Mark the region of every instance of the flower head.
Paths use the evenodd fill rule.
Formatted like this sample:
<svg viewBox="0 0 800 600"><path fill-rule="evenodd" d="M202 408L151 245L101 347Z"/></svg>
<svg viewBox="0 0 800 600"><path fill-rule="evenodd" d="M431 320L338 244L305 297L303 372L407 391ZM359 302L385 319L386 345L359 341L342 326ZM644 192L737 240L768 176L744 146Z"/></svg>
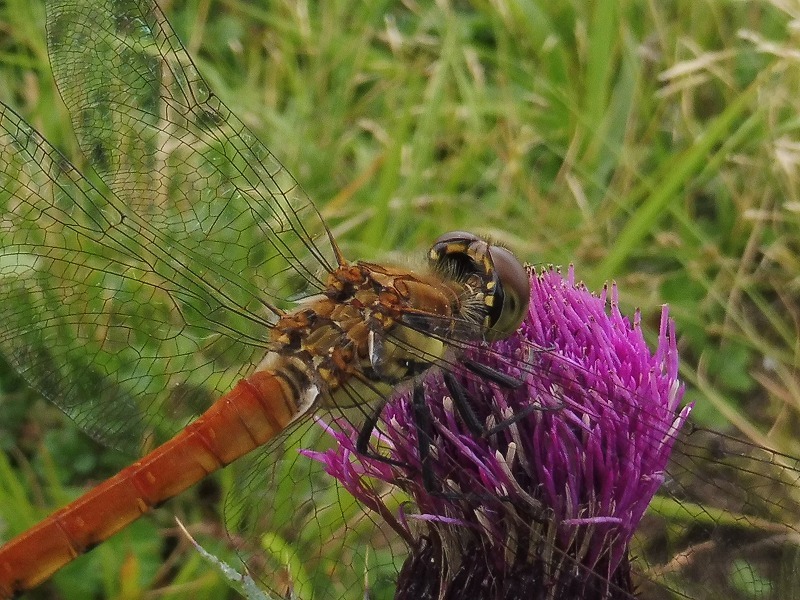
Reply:
<svg viewBox="0 0 800 600"><path fill-rule="evenodd" d="M470 349L459 359L461 364L476 363L523 383L514 390L498 378L477 376L472 368L454 370L459 387L484 431L479 435L471 428L439 371L430 373L423 382L430 427L420 427L410 391L392 398L383 410L384 427L376 440L391 463L356 453L357 432L347 425L341 430L328 429L339 443L327 453L306 453L323 462L327 470L370 509L378 512L413 545L400 577L397 597L554 598L629 598L630 584L627 549L636 527L662 481L672 445L691 408L679 409L683 391L677 377L678 363L674 325L663 308L657 350L652 354L644 341L638 311L632 323L619 312L615 286L596 297L575 281L572 269L566 277L554 269L531 273L531 301L528 315L516 335L489 346ZM376 492L375 481L392 483L407 492L416 506L415 514L392 514Z"/></svg>

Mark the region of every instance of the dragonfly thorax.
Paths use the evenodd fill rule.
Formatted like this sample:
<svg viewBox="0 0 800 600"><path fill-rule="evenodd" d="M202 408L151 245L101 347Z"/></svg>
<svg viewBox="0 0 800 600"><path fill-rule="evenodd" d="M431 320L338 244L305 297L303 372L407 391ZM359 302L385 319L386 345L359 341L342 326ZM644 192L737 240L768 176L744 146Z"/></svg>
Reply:
<svg viewBox="0 0 800 600"><path fill-rule="evenodd" d="M261 366L290 377L294 398L310 385L319 390L318 402L327 405L350 405L368 402L385 393L393 386L424 371L443 355L447 348L441 340L460 314L461 300L458 289L435 275L419 274L406 269L361 262L340 267L330 274L327 286L323 293L308 300L300 307L282 316L272 331L271 352ZM405 323L411 314L417 323L424 314L429 317L428 331L420 331Z"/></svg>

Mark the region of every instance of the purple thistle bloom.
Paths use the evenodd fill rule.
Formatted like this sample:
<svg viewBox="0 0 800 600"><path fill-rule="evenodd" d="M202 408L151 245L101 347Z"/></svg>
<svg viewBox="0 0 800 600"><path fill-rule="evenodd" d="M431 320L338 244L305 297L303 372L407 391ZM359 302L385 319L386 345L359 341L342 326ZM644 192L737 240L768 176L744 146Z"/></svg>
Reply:
<svg viewBox="0 0 800 600"><path fill-rule="evenodd" d="M596 297L575 281L571 268L567 277L553 269L531 274L531 301L528 315L516 335L487 347L468 350L464 357L524 382L512 391L467 371L455 371L477 417L491 434L478 436L470 432L454 405L440 373L433 371L424 381L425 399L432 418L431 431L419 431L409 391L395 397L383 408L382 429L372 440L395 465L356 453L357 431L345 424L342 430L327 429L339 444L325 453L307 452L368 508L378 513L411 544L411 553L400 575L396 598L632 598L627 546L652 497L660 487L676 435L688 416L691 407L679 408L684 389L679 382L674 325L663 308L657 350L652 355L642 335L638 311L632 323L619 312L615 286ZM392 514L376 490L375 482L388 482L406 491L416 507L415 514ZM431 438L426 467L440 489L434 491L425 485L417 435Z"/></svg>

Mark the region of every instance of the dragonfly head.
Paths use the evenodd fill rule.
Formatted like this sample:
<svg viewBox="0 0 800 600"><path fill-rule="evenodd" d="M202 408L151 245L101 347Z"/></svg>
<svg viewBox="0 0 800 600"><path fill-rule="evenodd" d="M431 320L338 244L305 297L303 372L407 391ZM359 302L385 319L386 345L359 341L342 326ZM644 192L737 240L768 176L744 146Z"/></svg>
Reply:
<svg viewBox="0 0 800 600"><path fill-rule="evenodd" d="M530 298L530 282L524 267L508 249L491 243L471 233L457 231L444 234L435 241L429 252L429 261L433 269L445 277L458 283L477 300L472 308L477 311L479 323L487 340L492 341L507 337L516 331L526 314Z"/></svg>

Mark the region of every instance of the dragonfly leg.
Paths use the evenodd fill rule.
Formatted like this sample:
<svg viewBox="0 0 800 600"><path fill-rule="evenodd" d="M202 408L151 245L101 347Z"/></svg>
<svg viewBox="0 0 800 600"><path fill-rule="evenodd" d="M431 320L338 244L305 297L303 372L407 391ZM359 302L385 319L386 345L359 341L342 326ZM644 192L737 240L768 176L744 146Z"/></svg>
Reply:
<svg viewBox="0 0 800 600"><path fill-rule="evenodd" d="M514 390L520 388L525 383L517 377L502 372L494 368L476 361L467 359L463 363L466 368L470 371L505 388Z"/></svg>
<svg viewBox="0 0 800 600"><path fill-rule="evenodd" d="M380 461L390 465L406 468L409 466L404 463L371 451L369 447L369 442L373 432L376 428L386 402L380 402L372 412L365 420L359 432L356 442L356 449L358 453L368 458Z"/></svg>
<svg viewBox="0 0 800 600"><path fill-rule="evenodd" d="M433 426L431 413L425 401L424 387L421 381L414 385L412 395L412 408L417 430L418 451L422 474L423 485L428 493L437 494L443 493L439 490L436 490L435 480L429 460L430 456L430 446L433 433Z"/></svg>
<svg viewBox="0 0 800 600"><path fill-rule="evenodd" d="M418 452L421 468L422 483L427 493L431 495L449 500L458 501L475 496L474 494L442 490L443 481L437 486L437 480L430 462L431 444L433 437L433 419L425 399L424 388L422 382L418 382L413 388L412 399L412 408L417 430ZM478 423L473 411L471 412L474 423ZM467 397L462 387L461 392ZM450 374L445 373L445 377Z"/></svg>
<svg viewBox="0 0 800 600"><path fill-rule="evenodd" d="M564 407L563 401L554 407L547 407L536 404L531 404L491 428L487 428L478 418L465 388L450 371L445 371L443 375L445 385L450 393L456 408L470 433L477 436L488 437L500 432L535 412L554 412ZM486 365L468 360L463 363L468 370L507 389L515 390L522 386L524 382L517 378L498 371Z"/></svg>
<svg viewBox="0 0 800 600"><path fill-rule="evenodd" d="M445 371L443 374L444 383L452 398L455 406L470 433L477 436L484 436L487 430L484 424L480 422L474 410L464 387L459 383L451 372Z"/></svg>
<svg viewBox="0 0 800 600"><path fill-rule="evenodd" d="M456 499L462 496L456 494L449 494L437 488L434 475L429 461L431 442L433 435L433 425L431 413L426 403L423 383L421 381L414 384L412 395L412 408L416 430L423 485L429 494L450 499ZM369 448L369 442L373 432L376 428L385 403L380 403L363 423L356 441L356 449L358 453L369 458L406 469L411 469L410 465L373 452Z"/></svg>

